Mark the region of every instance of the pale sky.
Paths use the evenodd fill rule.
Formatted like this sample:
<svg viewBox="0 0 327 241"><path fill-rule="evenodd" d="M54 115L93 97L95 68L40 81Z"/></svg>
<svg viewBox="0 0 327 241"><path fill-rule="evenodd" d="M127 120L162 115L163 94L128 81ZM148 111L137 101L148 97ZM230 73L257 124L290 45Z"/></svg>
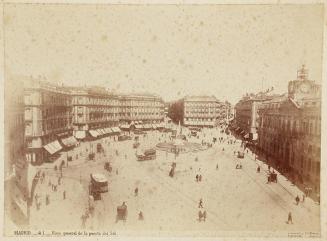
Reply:
<svg viewBox="0 0 327 241"><path fill-rule="evenodd" d="M14 75L44 76L50 81L63 83L69 85L100 85L119 92L150 92L158 94L165 100L177 99L187 95L196 95L200 94L213 95L222 100L226 99L234 104L247 92L256 92L262 90L262 81L264 89L274 85L276 92L286 92L288 81L296 78L297 69L303 64L307 65L310 79L321 82L322 63L323 5L207 5L201 6L153 5L149 6L135 5L51 5L25 4L10 4L5 6L5 72L7 79Z"/></svg>

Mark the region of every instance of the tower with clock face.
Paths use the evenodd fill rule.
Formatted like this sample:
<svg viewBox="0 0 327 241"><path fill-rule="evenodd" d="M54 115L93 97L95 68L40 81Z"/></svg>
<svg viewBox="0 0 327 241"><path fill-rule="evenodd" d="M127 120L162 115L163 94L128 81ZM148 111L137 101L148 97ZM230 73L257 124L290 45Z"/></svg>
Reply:
<svg viewBox="0 0 327 241"><path fill-rule="evenodd" d="M297 71L297 79L289 82L288 87L288 96L293 99L296 100L307 98L314 97L318 94L319 89L317 85L314 81L308 79L308 71L306 70L304 64L301 69Z"/></svg>

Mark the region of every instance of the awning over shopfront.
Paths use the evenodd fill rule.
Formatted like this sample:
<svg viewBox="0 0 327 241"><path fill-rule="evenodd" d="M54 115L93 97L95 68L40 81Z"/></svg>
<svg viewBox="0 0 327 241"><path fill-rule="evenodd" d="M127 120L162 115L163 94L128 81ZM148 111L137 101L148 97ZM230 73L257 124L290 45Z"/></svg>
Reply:
<svg viewBox="0 0 327 241"><path fill-rule="evenodd" d="M74 136L72 136L65 138L61 139L61 142L67 147L75 146L78 142Z"/></svg>
<svg viewBox="0 0 327 241"><path fill-rule="evenodd" d="M48 145L43 146L49 153L51 155L61 150L62 148L62 147L57 139L56 141L46 144Z"/></svg>
<svg viewBox="0 0 327 241"><path fill-rule="evenodd" d="M98 137L99 133L95 130L89 130L90 135L95 138Z"/></svg>
<svg viewBox="0 0 327 241"><path fill-rule="evenodd" d="M144 124L143 128L144 126L144 129L152 129L152 125L150 124Z"/></svg>
<svg viewBox="0 0 327 241"><path fill-rule="evenodd" d="M97 129L98 132L100 136L105 135L105 133L104 129Z"/></svg>
<svg viewBox="0 0 327 241"><path fill-rule="evenodd" d="M78 139L83 139L87 136L86 135L85 131L76 131L75 133L75 137Z"/></svg>
<svg viewBox="0 0 327 241"><path fill-rule="evenodd" d="M119 127L112 127L111 129L113 133L120 133L121 129L120 131Z"/></svg>
<svg viewBox="0 0 327 241"><path fill-rule="evenodd" d="M126 130L130 129L130 125L124 124L126 125L122 125L121 124L120 129L125 129ZM132 124L131 123L131 125L132 125Z"/></svg>
<svg viewBox="0 0 327 241"><path fill-rule="evenodd" d="M111 129L109 128L104 128L103 130L104 134L108 134L111 133Z"/></svg>

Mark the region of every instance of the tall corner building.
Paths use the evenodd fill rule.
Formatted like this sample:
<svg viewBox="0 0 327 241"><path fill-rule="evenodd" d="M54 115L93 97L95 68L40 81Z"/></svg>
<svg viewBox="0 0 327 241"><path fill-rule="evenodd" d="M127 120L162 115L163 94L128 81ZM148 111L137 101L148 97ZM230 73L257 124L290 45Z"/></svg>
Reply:
<svg viewBox="0 0 327 241"><path fill-rule="evenodd" d="M321 86L314 81L308 79L308 72L303 65L298 72L296 80L289 81L288 92L283 98L266 101L261 105L259 112L259 148L266 156L266 160L273 160L278 167L291 174L296 181L298 181L308 187L312 187L315 192L319 193L320 189L320 175L321 131Z"/></svg>
<svg viewBox="0 0 327 241"><path fill-rule="evenodd" d="M183 100L183 124L186 126L209 127L213 127L219 124L222 119L226 118L228 112L230 112L230 105L226 105L218 100L215 96L186 96Z"/></svg>

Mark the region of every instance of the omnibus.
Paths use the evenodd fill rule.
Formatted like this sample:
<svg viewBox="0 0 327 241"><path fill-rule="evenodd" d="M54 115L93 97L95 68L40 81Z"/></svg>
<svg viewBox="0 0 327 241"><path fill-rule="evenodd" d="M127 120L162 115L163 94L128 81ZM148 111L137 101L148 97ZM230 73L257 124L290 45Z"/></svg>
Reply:
<svg viewBox="0 0 327 241"><path fill-rule="evenodd" d="M108 182L106 177L105 176L105 175L98 173L94 174L91 174L90 177L91 177L90 184L90 193L91 195L100 193L104 193L108 192Z"/></svg>

